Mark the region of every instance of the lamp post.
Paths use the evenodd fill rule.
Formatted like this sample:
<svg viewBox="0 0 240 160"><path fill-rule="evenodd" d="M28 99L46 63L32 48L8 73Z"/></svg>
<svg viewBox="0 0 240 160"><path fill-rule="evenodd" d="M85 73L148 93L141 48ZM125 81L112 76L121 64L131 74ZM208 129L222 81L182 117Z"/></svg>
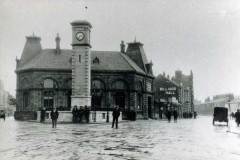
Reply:
<svg viewBox="0 0 240 160"><path fill-rule="evenodd" d="M107 116L106 121L108 124L109 120L109 108L110 104L108 102L107 107Z"/></svg>
<svg viewBox="0 0 240 160"><path fill-rule="evenodd" d="M93 121L96 122L96 109L94 101L93 102L92 105L93 103L94 112ZM94 100L95 100L95 97L93 96L95 96L96 92L95 94L96 90L95 89L95 84L93 84L93 91L92 95L94 98L93 99Z"/></svg>

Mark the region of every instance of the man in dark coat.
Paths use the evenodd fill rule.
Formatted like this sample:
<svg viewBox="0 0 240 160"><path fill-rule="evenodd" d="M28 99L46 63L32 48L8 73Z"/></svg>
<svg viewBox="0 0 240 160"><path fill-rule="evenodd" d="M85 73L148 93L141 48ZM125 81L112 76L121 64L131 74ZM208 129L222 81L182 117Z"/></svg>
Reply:
<svg viewBox="0 0 240 160"><path fill-rule="evenodd" d="M120 115L120 111L118 106L117 105L114 109L112 114L113 118L112 124L112 128L114 128L114 122L116 126L116 130L118 127L118 118Z"/></svg>
<svg viewBox="0 0 240 160"><path fill-rule="evenodd" d="M83 122L82 121L82 118L84 113L84 109L83 106L80 106L79 111L78 109L78 113L79 123Z"/></svg>
<svg viewBox="0 0 240 160"><path fill-rule="evenodd" d="M173 112L174 122L177 122L178 114L177 110L175 108Z"/></svg>
<svg viewBox="0 0 240 160"><path fill-rule="evenodd" d="M53 109L53 111L52 109L50 116L51 114L52 124L52 128L56 128L57 125L57 121L59 114L55 106Z"/></svg>
<svg viewBox="0 0 240 160"><path fill-rule="evenodd" d="M195 120L197 116L197 112L195 111L194 111L194 118Z"/></svg>
<svg viewBox="0 0 240 160"><path fill-rule="evenodd" d="M44 123L45 119L46 110L44 106L41 110L40 115L40 122L43 123Z"/></svg>
<svg viewBox="0 0 240 160"><path fill-rule="evenodd" d="M89 123L89 117L90 113L89 106L88 108L85 104L84 113L86 121L86 123Z"/></svg>
<svg viewBox="0 0 240 160"><path fill-rule="evenodd" d="M235 120L237 124L238 128L239 127L240 121L240 110L238 108L237 111L235 114Z"/></svg>
<svg viewBox="0 0 240 160"><path fill-rule="evenodd" d="M72 119L73 123L77 123L77 121L78 117L77 119L78 113L77 107L76 104L73 108L72 113L73 118Z"/></svg>
<svg viewBox="0 0 240 160"><path fill-rule="evenodd" d="M166 116L168 120L168 122L171 122L171 112L169 108L168 108L166 112Z"/></svg>

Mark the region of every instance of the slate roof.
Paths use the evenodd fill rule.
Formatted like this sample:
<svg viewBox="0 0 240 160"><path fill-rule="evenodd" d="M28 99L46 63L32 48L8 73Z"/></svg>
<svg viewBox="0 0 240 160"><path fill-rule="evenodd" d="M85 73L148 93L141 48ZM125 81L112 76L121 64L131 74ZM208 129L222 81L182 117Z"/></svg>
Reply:
<svg viewBox="0 0 240 160"><path fill-rule="evenodd" d="M160 74L154 79L154 83L156 87L159 86L163 86L167 88L170 87L179 87L179 85L173 81Z"/></svg>
<svg viewBox="0 0 240 160"><path fill-rule="evenodd" d="M113 72L122 71L132 71L143 74L146 74L139 66L126 55L120 52L108 51L91 51L91 60L95 59L96 57L99 59L99 63L100 64L91 62L91 70L94 71L115 71ZM43 49L40 53L31 60L19 66L16 71L18 72L19 71L31 69L42 69L71 70L71 64L72 50L68 49L63 49L60 54L57 54L55 49Z"/></svg>

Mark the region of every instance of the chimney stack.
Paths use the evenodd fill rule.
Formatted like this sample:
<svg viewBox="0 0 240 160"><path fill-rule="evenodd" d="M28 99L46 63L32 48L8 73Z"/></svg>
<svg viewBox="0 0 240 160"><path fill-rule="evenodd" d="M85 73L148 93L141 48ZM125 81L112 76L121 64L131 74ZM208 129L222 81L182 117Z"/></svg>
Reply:
<svg viewBox="0 0 240 160"><path fill-rule="evenodd" d="M55 38L56 44L56 53L59 54L60 54L60 40L61 40L58 33L57 32L57 37Z"/></svg>
<svg viewBox="0 0 240 160"><path fill-rule="evenodd" d="M120 47L121 51L121 53L125 53L125 46L124 41L121 41Z"/></svg>

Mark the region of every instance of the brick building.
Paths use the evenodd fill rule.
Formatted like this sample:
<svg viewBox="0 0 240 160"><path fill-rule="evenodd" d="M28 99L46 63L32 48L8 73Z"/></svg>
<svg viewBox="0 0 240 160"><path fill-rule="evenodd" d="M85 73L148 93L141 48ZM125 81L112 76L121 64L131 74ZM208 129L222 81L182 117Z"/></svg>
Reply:
<svg viewBox="0 0 240 160"><path fill-rule="evenodd" d="M122 111L127 111L132 110L136 111L138 119L151 117L154 115L153 102L153 84L152 63L149 63L145 54L142 43L134 41L128 44L126 51L124 41L120 45L120 51L97 51L91 50L91 110L94 111L103 113L111 111L114 105L118 105ZM72 60L73 50L60 48L60 37L56 36L56 48L52 49L43 49L40 42L42 38L35 36L28 36L20 59L17 62L16 70L17 78L16 101L17 101L15 118L20 119L28 117L29 119L33 118L34 113L44 106L49 110L53 107L57 107L61 111L71 111L72 79ZM128 118L125 114L123 117Z"/></svg>

